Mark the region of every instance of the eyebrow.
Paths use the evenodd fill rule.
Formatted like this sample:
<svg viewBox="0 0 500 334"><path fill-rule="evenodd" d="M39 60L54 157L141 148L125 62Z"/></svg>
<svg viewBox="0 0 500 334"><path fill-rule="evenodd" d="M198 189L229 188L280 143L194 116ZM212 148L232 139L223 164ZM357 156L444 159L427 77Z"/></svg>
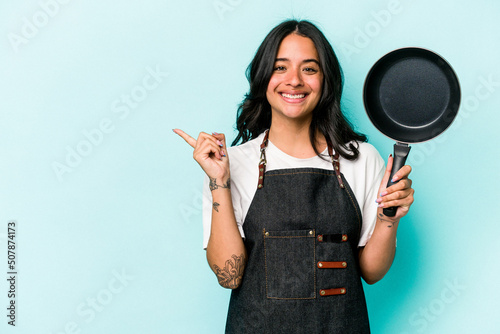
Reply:
<svg viewBox="0 0 500 334"><path fill-rule="evenodd" d="M320 65L318 61L319 60L313 59L306 59L302 61L302 63L306 63L313 62L317 64L319 67ZM277 58L276 57L275 62L282 61L291 61L287 58Z"/></svg>

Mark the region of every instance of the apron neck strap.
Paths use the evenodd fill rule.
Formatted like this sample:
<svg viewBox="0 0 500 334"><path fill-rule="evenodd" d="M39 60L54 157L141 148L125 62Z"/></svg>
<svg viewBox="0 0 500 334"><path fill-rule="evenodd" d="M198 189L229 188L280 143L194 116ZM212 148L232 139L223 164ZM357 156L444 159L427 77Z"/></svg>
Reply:
<svg viewBox="0 0 500 334"><path fill-rule="evenodd" d="M340 172L339 155L338 151L337 153L336 151L334 156L333 154L333 150L329 142L328 145L328 149L329 155L331 158L335 173L336 173L337 179L341 188L345 188Z"/></svg>
<svg viewBox="0 0 500 334"><path fill-rule="evenodd" d="M265 131L265 133L264 138L260 146L260 155L259 170L258 189L261 189L263 186L265 170L267 162L265 152L265 150L268 144L269 130L269 129Z"/></svg>
<svg viewBox="0 0 500 334"><path fill-rule="evenodd" d="M263 140L260 146L260 155L259 170L258 189L263 188L264 180L264 176L267 162L266 157L265 150L267 147L269 139L268 140L269 134L269 128L265 133ZM328 152L330 157L332 161L333 167L337 177L337 179L341 188L345 188L340 172L339 156L338 152L333 153L333 149L329 142L328 145Z"/></svg>

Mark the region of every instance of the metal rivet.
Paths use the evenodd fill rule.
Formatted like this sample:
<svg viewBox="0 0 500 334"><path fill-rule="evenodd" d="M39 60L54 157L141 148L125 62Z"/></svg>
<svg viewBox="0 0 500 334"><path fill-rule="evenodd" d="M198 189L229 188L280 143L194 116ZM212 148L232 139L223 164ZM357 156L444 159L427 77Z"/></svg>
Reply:
<svg viewBox="0 0 500 334"><path fill-rule="evenodd" d="M309 232L310 235L313 235L313 231L311 229Z"/></svg>
<svg viewBox="0 0 500 334"><path fill-rule="evenodd" d="M258 188L262 188L262 185L260 184L259 183Z"/></svg>
<svg viewBox="0 0 500 334"><path fill-rule="evenodd" d="M259 179L263 179L263 176L259 176Z"/></svg>
<svg viewBox="0 0 500 334"><path fill-rule="evenodd" d="M324 290L320 290L320 294L323 295L325 295L326 292Z"/></svg>
<svg viewBox="0 0 500 334"><path fill-rule="evenodd" d="M269 236L269 232L265 232L265 235L268 236Z"/></svg>
<svg viewBox="0 0 500 334"><path fill-rule="evenodd" d="M323 236L321 235L318 236L318 241L321 241L319 242L323 241Z"/></svg>
<svg viewBox="0 0 500 334"><path fill-rule="evenodd" d="M322 262L319 262L318 265L318 267L323 267L323 266Z"/></svg>
<svg viewBox="0 0 500 334"><path fill-rule="evenodd" d="M346 262L342 262L342 266L345 267L347 266L347 263Z"/></svg>
<svg viewBox="0 0 500 334"><path fill-rule="evenodd" d="M338 166L335 166L335 169L338 170L339 169Z"/></svg>
<svg viewBox="0 0 500 334"><path fill-rule="evenodd" d="M340 288L340 293L345 294L346 290L342 288L341 290Z"/></svg>
<svg viewBox="0 0 500 334"><path fill-rule="evenodd" d="M263 170L263 168L260 168L261 173Z"/></svg>
<svg viewBox="0 0 500 334"><path fill-rule="evenodd" d="M340 175L337 176L340 180L341 176Z"/></svg>
<svg viewBox="0 0 500 334"><path fill-rule="evenodd" d="M342 241L346 241L347 239L347 235L343 235L342 237Z"/></svg>

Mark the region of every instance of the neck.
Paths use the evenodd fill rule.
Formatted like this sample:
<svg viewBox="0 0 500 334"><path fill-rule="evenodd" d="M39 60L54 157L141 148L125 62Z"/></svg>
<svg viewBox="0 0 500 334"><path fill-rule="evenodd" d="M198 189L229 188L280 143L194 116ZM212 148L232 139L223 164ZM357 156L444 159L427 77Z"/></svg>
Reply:
<svg viewBox="0 0 500 334"><path fill-rule="evenodd" d="M310 158L315 156L316 154L309 138L309 128L310 124L295 124L277 124L272 122L269 132L269 139L275 146L288 155L298 158ZM326 147L326 141L323 135L317 132L315 138L316 142L316 146L321 153Z"/></svg>

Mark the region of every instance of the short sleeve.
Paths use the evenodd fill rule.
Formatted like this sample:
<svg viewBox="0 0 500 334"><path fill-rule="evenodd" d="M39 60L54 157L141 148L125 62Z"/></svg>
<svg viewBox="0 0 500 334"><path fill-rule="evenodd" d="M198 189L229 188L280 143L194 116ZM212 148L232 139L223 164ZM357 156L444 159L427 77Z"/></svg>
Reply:
<svg viewBox="0 0 500 334"><path fill-rule="evenodd" d="M376 223L376 216L378 208L377 204L375 201L378 196L378 190L384 174L384 167L382 164L382 167L375 178L371 183L371 188L367 191L363 209L363 224L358 245L358 247L364 247L370 238L374 230Z"/></svg>
<svg viewBox="0 0 500 334"><path fill-rule="evenodd" d="M359 194L363 199L361 208L363 217L363 224L358 245L358 247L364 247L370 238L374 230L376 223L376 216L378 208L378 204L376 202L378 195L378 190L385 172L385 163L384 161L376 149L371 145L364 143L362 144L364 157L364 166L357 166L364 168L364 171L358 169L357 173L363 173L364 180L363 185L363 194Z"/></svg>

